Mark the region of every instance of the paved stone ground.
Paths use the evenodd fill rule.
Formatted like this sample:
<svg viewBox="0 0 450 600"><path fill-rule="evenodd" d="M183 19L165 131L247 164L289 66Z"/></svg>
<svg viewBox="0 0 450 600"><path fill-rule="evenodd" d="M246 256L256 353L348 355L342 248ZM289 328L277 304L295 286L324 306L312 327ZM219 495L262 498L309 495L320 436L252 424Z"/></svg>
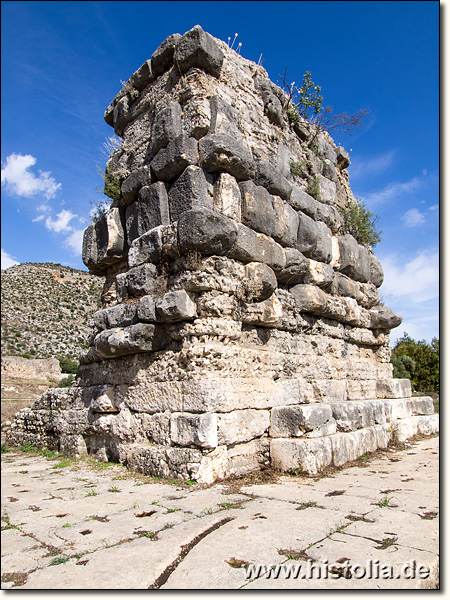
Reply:
<svg viewBox="0 0 450 600"><path fill-rule="evenodd" d="M434 437L409 444L405 449L378 452L376 456L320 478L288 476L256 477L204 486L165 482L131 474L119 465L105 466L85 461L48 460L41 456L11 452L2 455L2 588L37 589L272 589L391 589L436 588L438 579L439 490L438 485L439 437ZM254 569L247 578L247 568Z"/></svg>

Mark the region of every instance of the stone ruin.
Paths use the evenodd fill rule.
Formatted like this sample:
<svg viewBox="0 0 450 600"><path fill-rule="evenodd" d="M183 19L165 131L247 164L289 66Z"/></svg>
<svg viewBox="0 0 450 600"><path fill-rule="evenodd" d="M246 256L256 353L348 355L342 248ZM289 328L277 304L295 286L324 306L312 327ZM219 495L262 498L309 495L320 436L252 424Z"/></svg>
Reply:
<svg viewBox="0 0 450 600"><path fill-rule="evenodd" d="M118 192L109 210L85 230L82 258L92 274L104 276L103 308L94 315L90 349L82 354L76 384L68 390L49 390L33 406L18 413L9 433L9 441L48 446L72 455L93 454L102 460L119 461L133 470L160 477L177 477L206 483L263 468L314 474L329 466L338 466L394 442L437 431L438 419L430 397L412 397L410 380L393 379L388 334L402 319L379 301L378 289L383 280L382 267L370 248L359 244L351 234L341 234L343 220L339 210L354 200L348 177L349 156L326 132L319 132L302 120L292 124L287 115L287 94L268 79L267 72L197 26L186 33L170 35L124 85L105 112L105 120L123 140L106 165L106 188Z"/></svg>

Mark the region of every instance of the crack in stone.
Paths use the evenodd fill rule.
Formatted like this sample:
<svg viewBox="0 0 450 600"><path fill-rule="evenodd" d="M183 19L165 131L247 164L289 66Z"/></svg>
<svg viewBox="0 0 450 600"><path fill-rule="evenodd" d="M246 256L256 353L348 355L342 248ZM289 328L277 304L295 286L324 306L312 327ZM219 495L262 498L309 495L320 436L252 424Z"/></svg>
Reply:
<svg viewBox="0 0 450 600"><path fill-rule="evenodd" d="M208 535L227 523L234 520L236 517L228 517L219 521L211 526L191 540L188 544L183 545L180 552L177 557L159 576L147 589L160 589L167 581L170 576L191 550L203 539Z"/></svg>

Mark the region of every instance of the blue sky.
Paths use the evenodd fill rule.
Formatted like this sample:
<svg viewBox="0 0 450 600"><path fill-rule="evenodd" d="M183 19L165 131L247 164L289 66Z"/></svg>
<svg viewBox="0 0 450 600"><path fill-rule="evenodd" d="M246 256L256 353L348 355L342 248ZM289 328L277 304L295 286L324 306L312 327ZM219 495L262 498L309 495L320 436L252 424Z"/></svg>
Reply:
<svg viewBox="0 0 450 600"><path fill-rule="evenodd" d="M287 67L288 80L300 82L305 71L311 71L314 83L321 85L325 103L350 114L367 107L372 113L366 125L351 136L333 131L332 138L349 151L352 163L349 169L352 191L378 216L383 236L375 251L384 266L386 280L381 289L385 303L403 316L404 322L390 335L393 342L406 331L412 338L428 340L439 335L439 1L188 2L38 2L3 1L1 5L2 93L2 268L18 262L53 262L86 270L81 260L82 231L90 221L91 201L101 200L102 181L98 172L106 163L103 144L114 131L103 121L103 111L128 78L170 33L184 33L197 23L214 36L226 41L237 33L243 56L258 63L259 58L273 81L281 85L280 77Z"/></svg>

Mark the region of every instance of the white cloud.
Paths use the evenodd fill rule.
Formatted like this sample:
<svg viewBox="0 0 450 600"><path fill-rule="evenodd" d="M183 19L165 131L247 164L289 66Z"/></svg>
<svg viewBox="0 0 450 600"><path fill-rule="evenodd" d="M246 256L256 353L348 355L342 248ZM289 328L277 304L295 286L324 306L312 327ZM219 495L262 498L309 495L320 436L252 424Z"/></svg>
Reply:
<svg viewBox="0 0 450 600"><path fill-rule="evenodd" d="M402 217L402 219L407 227L414 227L421 224L425 222L425 218L424 214L420 212L416 207L407 211Z"/></svg>
<svg viewBox="0 0 450 600"><path fill-rule="evenodd" d="M72 249L73 253L76 255L82 255L82 250L83 238L84 230L74 230L69 237L65 239L64 245Z"/></svg>
<svg viewBox="0 0 450 600"><path fill-rule="evenodd" d="M77 216L69 210L63 210L57 214L57 219L55 220L48 216L45 222L45 226L50 230L55 232L70 231L73 229L69 224L71 220Z"/></svg>
<svg viewBox="0 0 450 600"><path fill-rule="evenodd" d="M32 197L41 193L47 200L53 198L61 187L61 184L56 182L54 178L50 176L50 172L44 172L39 170L37 176L28 169L36 164L37 159L30 155L23 155L14 153L6 158L6 162L1 171L1 184L6 186L11 192L18 196L25 197Z"/></svg>
<svg viewBox="0 0 450 600"><path fill-rule="evenodd" d="M45 218L44 215L40 215L36 217L37 218L32 219L32 222L39 222L43 220Z"/></svg>
<svg viewBox="0 0 450 600"><path fill-rule="evenodd" d="M429 210L434 211L439 210L439 204L436 204L431 206L430 205Z"/></svg>
<svg viewBox="0 0 450 600"><path fill-rule="evenodd" d="M12 266L20 264L18 261L16 261L14 257L10 256L7 252L2 249L1 250L1 269L6 269Z"/></svg>
<svg viewBox="0 0 450 600"><path fill-rule="evenodd" d="M395 151L390 151L369 159L358 158L352 159L349 169L350 177L354 179L363 177L367 177L380 174L387 170L392 164L395 153Z"/></svg>
<svg viewBox="0 0 450 600"><path fill-rule="evenodd" d="M392 254L380 259L383 267L385 276L383 285L381 289L383 293L396 298L407 298L411 304L416 304L428 301L439 297L439 253L436 251L429 251L423 250L408 261L405 261L396 254Z"/></svg>
<svg viewBox="0 0 450 600"><path fill-rule="evenodd" d="M391 200L395 200L401 195L410 193L418 189L422 183L422 181L418 176L409 181L402 183L396 182L389 184L383 189L377 192L363 194L363 200L371 207L382 204Z"/></svg>

